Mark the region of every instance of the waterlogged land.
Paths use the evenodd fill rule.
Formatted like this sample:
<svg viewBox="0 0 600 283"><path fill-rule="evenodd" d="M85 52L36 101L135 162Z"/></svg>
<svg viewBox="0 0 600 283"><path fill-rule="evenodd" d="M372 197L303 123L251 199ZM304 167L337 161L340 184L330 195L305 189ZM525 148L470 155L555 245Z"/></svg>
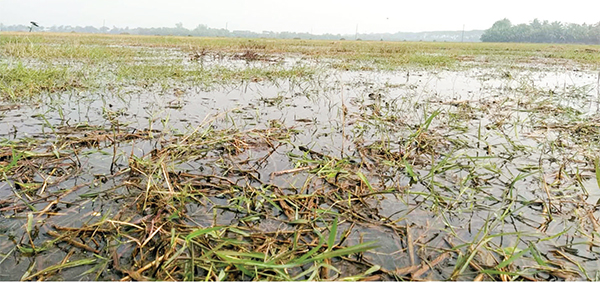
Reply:
<svg viewBox="0 0 600 283"><path fill-rule="evenodd" d="M600 280L600 163L599 46L484 44L223 39L62 34L0 33L0 280L490 280Z"/></svg>

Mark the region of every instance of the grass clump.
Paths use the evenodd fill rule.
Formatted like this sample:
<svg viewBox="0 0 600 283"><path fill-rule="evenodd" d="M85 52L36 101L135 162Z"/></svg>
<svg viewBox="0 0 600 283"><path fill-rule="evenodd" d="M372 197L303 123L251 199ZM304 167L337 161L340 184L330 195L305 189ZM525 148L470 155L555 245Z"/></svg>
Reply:
<svg viewBox="0 0 600 283"><path fill-rule="evenodd" d="M109 62L113 62L126 60L130 60L139 53L131 48L121 47L99 46L75 44L44 44L29 42L12 42L10 41L0 45L0 54L16 58L25 59L35 59L46 62L58 61L71 61L76 60L88 63Z"/></svg>
<svg viewBox="0 0 600 283"><path fill-rule="evenodd" d="M119 81L135 81L147 84L169 82L187 82L192 84L205 86L235 84L242 82L277 81L278 80L307 80L317 73L316 69L302 66L297 67L285 68L278 66L254 67L236 68L217 66L216 67L204 68L200 66L195 66L191 68L187 68L180 64L170 64L166 65L122 65L115 71Z"/></svg>
<svg viewBox="0 0 600 283"><path fill-rule="evenodd" d="M16 64L0 64L0 99L11 101L25 101L37 98L40 93L59 92L77 88L86 88L82 81L82 74L74 72L65 67L55 67L51 66L38 68L27 67L21 63Z"/></svg>
<svg viewBox="0 0 600 283"><path fill-rule="evenodd" d="M249 152L268 156L272 150L289 143L296 131L282 127L241 131L234 129L215 129L208 123L186 135L162 140L164 147L158 148L143 156L129 156L127 165L111 167L112 173L64 190L56 190L57 185L77 175L82 165L76 160L92 147L112 148L117 140L135 142L161 138L149 131L130 133L113 128L91 127L78 128L64 127L57 130L61 133L48 145L36 144L30 147L13 143L0 143L0 159L4 181L15 181L19 203L15 202L7 209L33 209L37 215L54 214L53 210L70 210L73 204L83 210L83 203L110 198L121 199L125 204L84 219L83 227L54 225L44 235L32 232L47 224L36 222L32 212L28 214L27 239L16 243L20 253L38 254L57 245L88 252L87 256L75 251L65 254L62 261L24 275L24 279L51 280L61 277L58 271L92 265L79 275L92 280L106 279L139 280L326 280L351 275L358 280L381 273L380 267L360 260L360 255L377 247L373 241L359 241L354 237L348 239L354 225L349 226L345 213L337 213L335 189L331 193L297 194L272 184L262 182L242 161ZM92 188L75 200L79 204L59 201L84 188ZM39 174L51 176L57 182L40 184L34 177ZM305 206L314 200L333 207L327 210ZM276 221L281 227L275 230L260 225L260 221ZM353 266L352 271L340 271L342 262ZM235 221L220 219L233 214L242 216ZM181 170L201 164L204 170ZM92 189L103 184L116 184L104 189ZM44 207L37 210L34 205L42 203ZM119 155L112 162L118 164Z"/></svg>

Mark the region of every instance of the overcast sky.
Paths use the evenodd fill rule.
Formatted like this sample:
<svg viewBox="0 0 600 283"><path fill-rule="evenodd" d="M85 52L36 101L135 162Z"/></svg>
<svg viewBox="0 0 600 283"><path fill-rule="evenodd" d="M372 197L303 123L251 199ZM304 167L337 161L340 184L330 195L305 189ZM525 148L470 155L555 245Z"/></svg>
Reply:
<svg viewBox="0 0 600 283"><path fill-rule="evenodd" d="M496 21L506 17L514 24L528 23L535 18L542 20L559 21L568 23L589 24L600 22L600 4L595 0L544 1L514 0L477 1L473 0L412 0L408 1L376 0L231 0L170 0L166 1L144 0L0 0L0 23L7 25L22 24L26 25L31 21L38 21L42 26L62 25L102 27L103 23L108 27L173 27L180 22L187 28L192 29L201 24L214 28L227 28L231 30L311 32L317 34L328 33L354 34L357 24L359 33L370 33L408 31L461 30L464 24L467 30L489 28Z"/></svg>

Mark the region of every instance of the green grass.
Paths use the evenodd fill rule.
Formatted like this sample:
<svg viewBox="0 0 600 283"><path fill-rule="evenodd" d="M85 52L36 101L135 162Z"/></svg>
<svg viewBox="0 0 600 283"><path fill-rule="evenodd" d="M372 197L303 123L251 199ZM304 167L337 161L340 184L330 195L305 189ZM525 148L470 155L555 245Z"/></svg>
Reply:
<svg viewBox="0 0 600 283"><path fill-rule="evenodd" d="M65 67L56 67L52 66L42 67L27 67L20 63L16 64L12 64L0 63L0 98L13 101L22 101L35 100L40 94L54 92L62 92L77 88L85 88L85 76L80 72L73 71Z"/></svg>
<svg viewBox="0 0 600 283"><path fill-rule="evenodd" d="M242 68L230 66L205 67L201 61L187 66L184 62L192 54L230 58L247 55L249 60L255 60L270 55L300 56L305 59L332 60L327 66L343 70L395 70L409 67L440 68L460 68L462 63L471 61L486 62L480 66L503 64L511 65L544 60L549 64L564 64L560 60L570 60L579 64L587 64L597 68L600 61L600 49L592 46L532 44L478 43L402 42L332 41L219 38L202 38L146 36L34 33L1 33L0 38L0 55L11 60L33 63L1 63L0 98L13 101L34 98L42 92L75 89L83 89L106 84L115 74L119 79L136 80L141 84L169 81L190 82L205 86L250 81L288 79L309 81L317 71L313 65L297 65L290 68L277 64L256 67ZM161 59L164 48L171 48L179 52L179 58Z"/></svg>
<svg viewBox="0 0 600 283"><path fill-rule="evenodd" d="M600 61L600 47L585 45L527 44L503 43L457 43L435 42L399 42L353 41L294 40L274 39L208 38L161 36L100 35L86 34L17 33L1 33L0 46L3 54L12 56L60 58L109 58L133 56L136 52L122 48L109 46L116 45L121 46L177 48L185 51L238 52L249 50L258 51L270 54L276 53L299 54L315 58L341 58L357 61L380 59L390 60L395 67L406 65L428 66L439 62L468 61L480 56L493 62L512 61L551 58L567 59L582 63L597 65ZM59 46L43 47L38 45L56 44ZM416 59L416 63L406 59ZM66 51L59 51L66 47ZM445 59L434 59L440 57Z"/></svg>
<svg viewBox="0 0 600 283"><path fill-rule="evenodd" d="M588 106L596 100L592 92L598 60L591 46L526 44L321 41L21 33L1 33L0 93L3 99L20 105L41 99L48 103L37 110L5 108L9 120L24 114L34 122L24 134L18 124L0 140L0 215L1 241L2 264L39 260L28 266L17 266L11 278L30 280L273 280L514 280L597 279L594 247L599 245L594 191L599 184L599 114ZM423 87L445 72L466 77L472 61L485 73L472 79L493 80L487 89L473 89L472 99L456 99ZM553 67L568 60L594 76L586 86L566 80L564 89L549 89L536 81L548 73L522 74L509 68ZM230 94L233 100L238 90L249 103L220 109L201 120L205 108L181 112L194 94L211 101L212 95ZM174 90L183 87L220 86L207 94ZM129 110L131 100L153 100L137 113ZM378 81L391 70L402 70L391 75L412 80L396 82ZM315 107L315 117L305 117L300 107ZM178 103L176 109L152 104L163 100ZM284 57L305 58L296 63L281 61ZM81 90L91 97L63 95Z"/></svg>
<svg viewBox="0 0 600 283"><path fill-rule="evenodd" d="M141 52L135 50L130 48L105 46L85 45L70 43L57 44L49 43L39 43L16 41L7 41L2 44L2 55L22 59L38 59L42 61L63 60L66 62L80 61L86 63L111 62L127 60L131 61L134 56L139 56Z"/></svg>
<svg viewBox="0 0 600 283"><path fill-rule="evenodd" d="M276 66L272 67L230 68L224 67L202 68L198 67L192 68L185 68L181 65L177 64L171 65L129 65L120 67L115 71L120 80L142 81L148 83L156 83L168 81L185 81L200 85L224 84L242 82L255 82L264 80L273 81L280 79L287 79L292 80L296 78L302 80L310 79L317 71L306 67L294 67L290 69L284 69Z"/></svg>

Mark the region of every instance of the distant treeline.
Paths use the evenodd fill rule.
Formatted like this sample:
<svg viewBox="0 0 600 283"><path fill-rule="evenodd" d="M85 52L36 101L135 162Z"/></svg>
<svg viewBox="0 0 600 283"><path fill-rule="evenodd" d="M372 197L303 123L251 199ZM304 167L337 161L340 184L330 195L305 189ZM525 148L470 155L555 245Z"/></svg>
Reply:
<svg viewBox="0 0 600 283"><path fill-rule="evenodd" d="M42 26L33 28L33 31L62 32L91 33L121 34L144 35L166 35L189 36L222 37L259 38L307 39L338 40L353 40L357 39L364 40L408 41L424 41L475 42L479 41L483 31L479 30L463 31L449 31L415 32L379 33L339 34L318 34L291 32L278 32L264 31L260 33L243 30L229 30L221 28L210 28L205 25L199 25L193 29L184 28L182 24L178 23L173 27L149 28L123 28L115 27L111 28L105 27L98 28L91 26L82 27L78 26L56 26L46 27ZM0 26L0 31L28 31L31 26L23 25L13 25L9 26Z"/></svg>
<svg viewBox="0 0 600 283"><path fill-rule="evenodd" d="M511 25L511 21L505 18L494 23L490 29L485 30L481 37L481 41L486 42L520 42L543 43L569 43L592 44L600 44L600 22L592 25L583 24L581 25L572 23L568 24L557 22L550 23L546 21L541 22L537 19L533 20L530 24Z"/></svg>

